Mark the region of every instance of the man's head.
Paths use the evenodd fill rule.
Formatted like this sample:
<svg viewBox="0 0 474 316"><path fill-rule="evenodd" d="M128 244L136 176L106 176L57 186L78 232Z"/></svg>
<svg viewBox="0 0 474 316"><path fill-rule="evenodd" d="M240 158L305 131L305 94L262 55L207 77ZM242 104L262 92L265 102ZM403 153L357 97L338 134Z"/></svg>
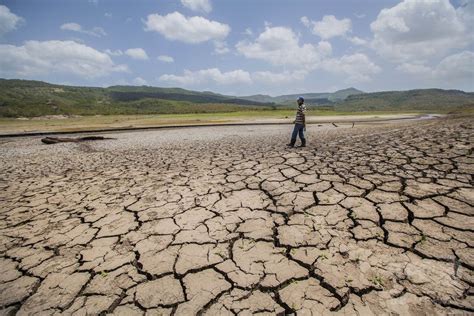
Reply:
<svg viewBox="0 0 474 316"><path fill-rule="evenodd" d="M301 96L299 96L297 100L298 105L302 105L304 102L304 98Z"/></svg>

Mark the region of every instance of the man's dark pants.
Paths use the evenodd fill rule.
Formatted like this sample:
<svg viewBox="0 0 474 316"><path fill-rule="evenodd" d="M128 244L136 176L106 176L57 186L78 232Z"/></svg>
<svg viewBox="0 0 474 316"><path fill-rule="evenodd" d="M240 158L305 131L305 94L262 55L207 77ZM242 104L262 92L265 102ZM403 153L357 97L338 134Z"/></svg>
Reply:
<svg viewBox="0 0 474 316"><path fill-rule="evenodd" d="M302 142L305 142L304 129L304 125L302 124L296 123L293 130L291 138L291 143L295 144L298 135Z"/></svg>

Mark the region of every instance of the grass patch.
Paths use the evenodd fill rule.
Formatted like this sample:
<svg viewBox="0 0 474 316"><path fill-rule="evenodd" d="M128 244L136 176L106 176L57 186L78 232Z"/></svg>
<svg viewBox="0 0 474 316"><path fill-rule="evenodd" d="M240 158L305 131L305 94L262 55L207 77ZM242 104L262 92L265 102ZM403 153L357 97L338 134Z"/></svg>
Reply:
<svg viewBox="0 0 474 316"><path fill-rule="evenodd" d="M384 282L382 277L380 275L376 275L374 276L369 280L376 286L384 287L382 286L384 286Z"/></svg>

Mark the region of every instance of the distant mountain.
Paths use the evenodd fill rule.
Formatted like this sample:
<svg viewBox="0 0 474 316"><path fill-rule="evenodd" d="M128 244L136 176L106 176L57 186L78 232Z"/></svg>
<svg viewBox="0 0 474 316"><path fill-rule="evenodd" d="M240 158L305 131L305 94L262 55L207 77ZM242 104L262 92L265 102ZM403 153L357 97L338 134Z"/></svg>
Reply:
<svg viewBox="0 0 474 316"><path fill-rule="evenodd" d="M258 95L243 96L239 97L242 99L258 102L274 102L274 97L272 97L268 95L256 94Z"/></svg>
<svg viewBox="0 0 474 316"><path fill-rule="evenodd" d="M329 98L332 101L339 101L344 100L348 97L354 95L359 95L364 94L364 92L355 88L351 87L350 88L339 90L333 93Z"/></svg>
<svg viewBox="0 0 474 316"><path fill-rule="evenodd" d="M330 103L340 101L346 99L348 96L353 95L363 94L364 92L357 89L351 87L351 88L336 91L336 92L311 93L291 94L287 95L283 95L272 97L268 95L260 95L262 94L247 96L242 96L238 98L245 99L250 101L271 103L271 102L282 105L293 104L299 96L303 96L309 105L314 104L319 104Z"/></svg>

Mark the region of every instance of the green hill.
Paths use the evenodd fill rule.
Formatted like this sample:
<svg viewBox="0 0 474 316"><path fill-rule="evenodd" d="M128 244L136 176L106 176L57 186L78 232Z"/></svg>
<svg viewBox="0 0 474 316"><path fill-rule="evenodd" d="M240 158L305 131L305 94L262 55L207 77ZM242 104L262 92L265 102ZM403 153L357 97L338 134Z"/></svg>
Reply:
<svg viewBox="0 0 474 316"><path fill-rule="evenodd" d="M146 114L164 114L228 112L257 109L294 108L297 94L285 95L274 97L263 95L257 95L245 97L228 96L206 91L200 92L178 88L164 88L144 86L112 86L107 88L91 87L80 87L50 84L45 82L26 80L12 80L0 79L0 117L30 117L47 115ZM397 91L366 93L353 88L349 88L331 93L307 93L303 94L309 107L318 107L346 112L367 111L424 111L447 112L474 108L474 94L456 90L427 89L423 90Z"/></svg>
<svg viewBox="0 0 474 316"><path fill-rule="evenodd" d="M0 117L17 117L22 116L31 117L35 116L64 114L69 115L120 114L201 113L216 112L224 112L254 109L263 109L270 108L274 104L255 102L229 96L225 96L208 92L199 92L177 88L162 88L143 86L114 86L106 88L88 87L79 87L51 84L39 81L23 80L12 80L0 79Z"/></svg>
<svg viewBox="0 0 474 316"><path fill-rule="evenodd" d="M371 93L367 93L356 95L349 95L346 99L335 104L334 107L336 110L347 111L386 111L429 111L448 112L474 108L474 93L465 92L458 90L426 89L417 89L419 90L399 91L391 91Z"/></svg>

